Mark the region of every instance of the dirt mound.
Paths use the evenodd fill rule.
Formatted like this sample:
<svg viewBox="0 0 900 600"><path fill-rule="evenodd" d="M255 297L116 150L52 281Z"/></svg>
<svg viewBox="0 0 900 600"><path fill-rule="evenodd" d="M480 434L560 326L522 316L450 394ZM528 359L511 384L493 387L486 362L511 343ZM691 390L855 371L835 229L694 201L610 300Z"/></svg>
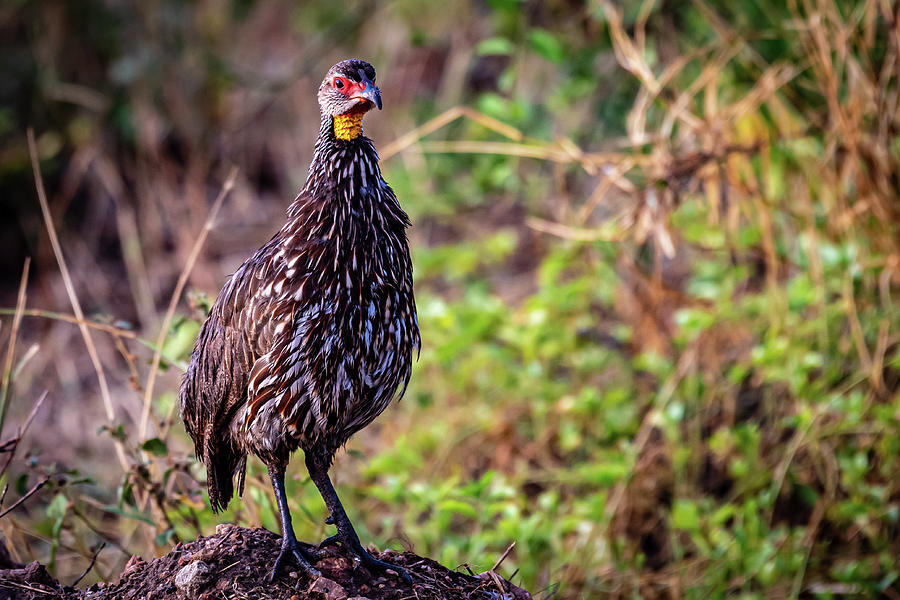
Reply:
<svg viewBox="0 0 900 600"><path fill-rule="evenodd" d="M50 600L76 598L81 595L71 589L64 589L47 571L45 567L37 562L33 562L21 568L0 569L0 600L24 600L41 599Z"/></svg>
<svg viewBox="0 0 900 600"><path fill-rule="evenodd" d="M332 546L315 565L322 573L322 577L312 580L287 562L273 582L268 581L269 572L280 547L280 536L263 529L250 529L220 524L215 535L178 545L168 554L149 563L138 557L132 558L117 582L95 584L84 590L63 589L37 562L20 569L0 570L0 598L55 600L205 600L238 598L308 600L397 600L408 598L494 600L531 600L528 592L488 573L472 576L452 571L433 561L408 552L399 553L391 551L373 553L376 558L404 567L414 582L413 588L393 574L370 574L364 567L356 565L351 557L339 546Z"/></svg>

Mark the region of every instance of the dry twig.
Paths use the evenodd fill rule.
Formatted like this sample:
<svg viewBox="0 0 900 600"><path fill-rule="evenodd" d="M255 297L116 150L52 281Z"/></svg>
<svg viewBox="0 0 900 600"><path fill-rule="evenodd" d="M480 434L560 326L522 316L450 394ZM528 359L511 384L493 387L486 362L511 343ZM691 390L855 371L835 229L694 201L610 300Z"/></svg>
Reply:
<svg viewBox="0 0 900 600"><path fill-rule="evenodd" d="M73 311L79 321L79 327L86 346L98 380L101 396L105 409L108 423L111 428L114 424L115 414L105 372L92 338L88 327L82 323L85 319L80 302L75 291L70 274L57 237L42 180L36 143L33 130L29 128L27 134L30 157L39 201L45 225ZM130 468L121 440L113 439L118 459L123 470L127 472Z"/></svg>
<svg viewBox="0 0 900 600"><path fill-rule="evenodd" d="M0 518L2 518L22 504L29 498L42 488L49 480L51 476L46 476L36 484L14 503L0 513Z"/></svg>
<svg viewBox="0 0 900 600"><path fill-rule="evenodd" d="M30 262L30 258L26 258L24 262L12 327L10 335L0 389L0 435L2 432L11 394L10 390L12 366L16 343L26 300L26 293Z"/></svg>
<svg viewBox="0 0 900 600"><path fill-rule="evenodd" d="M86 575L92 570L101 551L106 547L107 544L104 540L96 549L93 554L90 562L86 569L82 573L71 585L71 587L76 587Z"/></svg>
<svg viewBox="0 0 900 600"><path fill-rule="evenodd" d="M209 233L213 228L216 218L225 198L234 186L237 174L236 166L230 172L210 210L203 227L197 237L171 296L167 311L161 325L151 366L148 374L143 407L138 433L138 438L142 443L145 436L151 408L155 381L158 372L161 356L161 350L165 341L176 308L188 278Z"/></svg>

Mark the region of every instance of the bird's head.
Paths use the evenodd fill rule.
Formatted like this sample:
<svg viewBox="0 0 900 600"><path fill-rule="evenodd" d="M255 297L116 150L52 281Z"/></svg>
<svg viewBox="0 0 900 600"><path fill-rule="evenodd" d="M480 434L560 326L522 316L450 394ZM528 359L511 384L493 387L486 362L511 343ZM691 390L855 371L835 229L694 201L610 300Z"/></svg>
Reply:
<svg viewBox="0 0 900 600"><path fill-rule="evenodd" d="M318 91L318 100L323 118L333 117L334 123L334 133L337 138L350 140L361 135L361 123L363 115L373 107L382 108L381 94L379 88L374 84L376 75L374 67L367 62L357 59L348 59L335 64L327 73Z"/></svg>

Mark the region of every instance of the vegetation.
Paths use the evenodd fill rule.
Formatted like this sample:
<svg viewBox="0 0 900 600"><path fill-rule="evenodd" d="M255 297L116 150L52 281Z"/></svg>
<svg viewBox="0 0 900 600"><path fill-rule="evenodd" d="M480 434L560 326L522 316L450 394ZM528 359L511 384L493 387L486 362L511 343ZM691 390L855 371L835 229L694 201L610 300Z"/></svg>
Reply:
<svg viewBox="0 0 900 600"><path fill-rule="evenodd" d="M485 571L515 541L502 570L538 597L830 598L900 596L900 315L894 299L900 279L900 69L898 7L886 0L563 2L356 3L340 12L327 2L146 1L137 6L81 0L63 3L15 2L1 9L4 36L0 171L5 209L18 217L6 225L2 331L9 349L3 388L4 439L14 438L43 389L50 390L4 476L10 503L46 479L46 484L0 522L14 557L46 561L59 576L74 579L106 542L90 578L115 578L131 553L154 554L230 520L278 529L264 468L252 462L243 500L223 516L212 516L174 404L179 376L209 302L229 271L271 234L304 175L317 125L313 85L333 60L357 53L377 65L386 110L367 119L367 132L381 148L385 175L410 213L423 348L406 397L350 443L334 472L363 539ZM84 356L82 334L61 316L70 304L40 223L24 130L33 124L55 223L103 370ZM297 466L289 490L299 538L316 541L329 533L317 491ZM232 164L239 174L205 240L199 235ZM34 256L26 303L14 309L24 255ZM179 276L190 290L182 303Z"/></svg>

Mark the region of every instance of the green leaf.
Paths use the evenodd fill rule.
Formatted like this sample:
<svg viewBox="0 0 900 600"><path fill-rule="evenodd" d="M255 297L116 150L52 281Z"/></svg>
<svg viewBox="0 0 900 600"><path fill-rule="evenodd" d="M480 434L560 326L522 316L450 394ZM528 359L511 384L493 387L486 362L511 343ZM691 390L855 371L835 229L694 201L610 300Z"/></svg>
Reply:
<svg viewBox="0 0 900 600"><path fill-rule="evenodd" d="M58 493L47 507L46 510L47 517L58 522L65 516L68 504L68 500L63 493Z"/></svg>
<svg viewBox="0 0 900 600"><path fill-rule="evenodd" d="M492 37L479 42L475 50L476 55L509 55L513 53L515 46L510 40L500 37Z"/></svg>
<svg viewBox="0 0 900 600"><path fill-rule="evenodd" d="M157 437L146 440L141 446L141 449L150 453L158 457L166 456L168 452L166 443Z"/></svg>
<svg viewBox="0 0 900 600"><path fill-rule="evenodd" d="M470 505L464 502L452 499L448 499L438 503L438 510L462 515L468 517L473 518L477 518L477 511Z"/></svg>
<svg viewBox="0 0 900 600"><path fill-rule="evenodd" d="M149 518L139 513L135 512L126 511L114 505L105 505L101 508L106 511L111 513L151 525L156 525L156 522Z"/></svg>
<svg viewBox="0 0 900 600"><path fill-rule="evenodd" d="M700 523L699 512L696 504L688 500L680 499L675 502L672 512L672 523L675 528L690 532L698 531Z"/></svg>
<svg viewBox="0 0 900 600"><path fill-rule="evenodd" d="M578 479L587 485L609 486L613 485L628 475L628 467L623 460L608 460L603 462L587 463L579 466L575 469Z"/></svg>
<svg viewBox="0 0 900 600"><path fill-rule="evenodd" d="M98 427L97 431L97 435L101 435L105 432L108 432L113 438L121 441L125 441L127 436L124 429L123 425L120 424L114 428L105 425Z"/></svg>
<svg viewBox="0 0 900 600"><path fill-rule="evenodd" d="M52 520L50 556L48 562L51 568L55 568L55 563L56 555L59 545L61 532L68 506L68 500L63 493L58 493L47 507L46 512L47 516Z"/></svg>
<svg viewBox="0 0 900 600"><path fill-rule="evenodd" d="M15 488L17 493L21 496L28 492L28 473L22 473L16 480Z"/></svg>
<svg viewBox="0 0 900 600"><path fill-rule="evenodd" d="M548 31L541 29L535 29L530 32L528 41L532 49L538 54L550 62L557 63L561 62L565 57L565 53L561 43L555 36Z"/></svg>

